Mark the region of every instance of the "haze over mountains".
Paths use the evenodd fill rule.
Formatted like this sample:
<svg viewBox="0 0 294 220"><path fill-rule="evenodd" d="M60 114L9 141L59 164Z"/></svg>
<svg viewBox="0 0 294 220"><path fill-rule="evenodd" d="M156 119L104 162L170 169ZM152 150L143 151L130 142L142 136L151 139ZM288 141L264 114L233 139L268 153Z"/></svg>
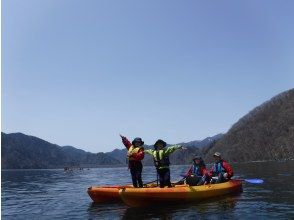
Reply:
<svg viewBox="0 0 294 220"><path fill-rule="evenodd" d="M225 135L219 134L200 141L193 141L186 143L179 143L188 148L186 151L178 151L171 155L170 159L172 164L189 164L194 154L202 155L206 160L211 163L212 155L215 151L221 152L225 159L231 162L242 162L266 160L275 160L294 159L294 88L276 96L270 100L255 108L237 122ZM107 153L99 153L95 154L69 146L62 147L48 142L36 137L30 136L20 133L15 133L9 134L1 133L2 145L1 147L2 155L1 159L2 169L57 168L62 168L67 166L88 167L92 167L112 165L126 165L126 149L116 149ZM152 166L153 162L152 156L146 155L143 164ZM144 146L147 148L153 147L151 146Z"/></svg>

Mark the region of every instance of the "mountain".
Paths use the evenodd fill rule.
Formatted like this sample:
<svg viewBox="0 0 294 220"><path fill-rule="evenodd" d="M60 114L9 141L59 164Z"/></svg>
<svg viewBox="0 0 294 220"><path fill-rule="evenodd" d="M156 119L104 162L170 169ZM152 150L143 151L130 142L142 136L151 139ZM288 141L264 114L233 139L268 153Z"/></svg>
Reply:
<svg viewBox="0 0 294 220"><path fill-rule="evenodd" d="M212 157L211 155L216 151L221 152L224 158L232 162L240 162L268 160L294 159L294 89L291 89L276 96L251 111L232 126L230 130L206 152L205 160L211 161Z"/></svg>
<svg viewBox="0 0 294 220"><path fill-rule="evenodd" d="M105 153L107 154L105 155L107 155L118 160L119 161L124 164L126 164L126 158L127 152L126 148L122 149L114 149L113 151Z"/></svg>
<svg viewBox="0 0 294 220"><path fill-rule="evenodd" d="M66 166L81 166L94 167L102 165L121 165L121 162L103 153L96 154L88 152L69 146L62 147L48 142L36 137L30 136L20 133L15 133L9 134L1 133L1 139L2 143L1 150L2 153L1 160L2 169L28 169L33 168L37 169L50 168L62 168Z"/></svg>
<svg viewBox="0 0 294 220"><path fill-rule="evenodd" d="M191 141L186 143L178 143L182 145L183 145L183 146L188 148L192 147L196 147L200 149L205 147L213 143L215 143L215 142L223 137L223 134L218 134L211 137L208 137L202 140Z"/></svg>
<svg viewBox="0 0 294 220"><path fill-rule="evenodd" d="M244 162L266 160L275 160L294 159L294 88L276 96L270 100L255 108L233 125L226 134L220 134L200 140L180 144L188 148L186 151L177 151L170 156L171 164L185 164L190 163L192 158L195 154L203 156L206 162L211 162L213 153L216 151L222 152L223 158L231 162ZM1 133L2 145L1 149L2 153L1 162L3 169L42 168L60 168L68 166L96 167L102 165L126 165L126 149L116 149L107 153L98 153L96 154L84 151L71 146L66 146L62 147L48 142L36 137L30 136L20 133L15 133L9 134ZM143 162L146 165L153 165L153 158L147 154ZM153 146L145 145L146 150Z"/></svg>

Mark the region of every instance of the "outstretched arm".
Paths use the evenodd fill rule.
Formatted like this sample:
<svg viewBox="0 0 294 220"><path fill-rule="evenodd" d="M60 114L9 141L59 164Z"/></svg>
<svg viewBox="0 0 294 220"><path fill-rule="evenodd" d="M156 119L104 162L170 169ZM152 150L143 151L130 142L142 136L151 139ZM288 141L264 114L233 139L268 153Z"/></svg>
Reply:
<svg viewBox="0 0 294 220"><path fill-rule="evenodd" d="M153 155L153 151L155 150L150 149L143 151L148 154Z"/></svg>
<svg viewBox="0 0 294 220"><path fill-rule="evenodd" d="M122 139L122 141L126 148L129 149L131 146L132 145L130 141L124 136L120 135L120 136Z"/></svg>
<svg viewBox="0 0 294 220"><path fill-rule="evenodd" d="M165 149L164 154L167 155L168 155L179 149L185 149L180 145L174 145L172 146L171 146Z"/></svg>

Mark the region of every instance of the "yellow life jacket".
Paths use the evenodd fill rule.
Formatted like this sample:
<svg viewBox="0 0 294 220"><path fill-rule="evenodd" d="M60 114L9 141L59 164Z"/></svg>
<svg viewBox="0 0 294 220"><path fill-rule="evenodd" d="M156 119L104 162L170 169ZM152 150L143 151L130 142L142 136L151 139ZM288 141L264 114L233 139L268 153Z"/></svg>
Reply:
<svg viewBox="0 0 294 220"><path fill-rule="evenodd" d="M141 147L136 147L132 145L131 146L128 150L128 153L129 155L138 153L142 148L143 150L143 147L139 146ZM128 160L134 160L134 158L127 156Z"/></svg>
<svg viewBox="0 0 294 220"><path fill-rule="evenodd" d="M153 153L154 164L157 169L159 169L168 168L170 164L169 156L164 154L164 151L162 150L154 150Z"/></svg>

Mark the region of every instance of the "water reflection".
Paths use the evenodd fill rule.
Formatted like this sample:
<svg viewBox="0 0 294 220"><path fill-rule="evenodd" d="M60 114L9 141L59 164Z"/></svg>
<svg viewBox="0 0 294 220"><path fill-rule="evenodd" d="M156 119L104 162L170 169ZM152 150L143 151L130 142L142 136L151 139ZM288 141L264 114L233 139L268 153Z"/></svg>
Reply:
<svg viewBox="0 0 294 220"><path fill-rule="evenodd" d="M236 195L229 197L221 197L214 199L208 200L204 202L198 203L181 204L167 205L163 204L159 205L141 208L130 208L126 206L122 203L114 203L102 204L90 203L87 210L88 214L88 219L106 219L110 218L131 219L180 219L184 217L199 218L205 218L215 216L223 215L225 219L229 218L231 219L235 217L235 208L241 195Z"/></svg>
<svg viewBox="0 0 294 220"><path fill-rule="evenodd" d="M161 204L163 205L158 206L143 208L127 208L123 214L122 219L148 219L152 218L161 219L173 219L180 218L178 219L190 217L197 218L203 217L204 218L208 216L212 216L212 213L215 213L215 217L221 213L233 213L237 203L239 196L233 196L235 197L224 198L220 198L212 200L208 200L204 202L198 203L181 204L167 205Z"/></svg>

